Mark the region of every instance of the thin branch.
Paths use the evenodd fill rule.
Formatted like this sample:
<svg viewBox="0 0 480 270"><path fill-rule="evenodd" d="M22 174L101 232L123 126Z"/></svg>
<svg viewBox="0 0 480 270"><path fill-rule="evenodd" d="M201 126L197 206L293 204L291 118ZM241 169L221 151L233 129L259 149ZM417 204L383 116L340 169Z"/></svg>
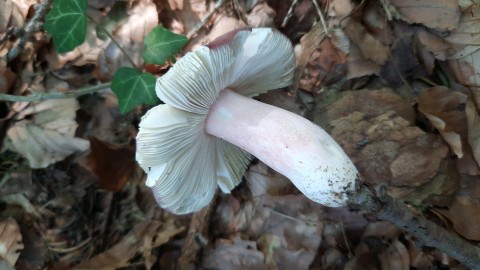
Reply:
<svg viewBox="0 0 480 270"><path fill-rule="evenodd" d="M190 39L208 22L213 15L214 14L223 6L226 0L218 0L215 5L214 9L192 28L186 35L187 38Z"/></svg>
<svg viewBox="0 0 480 270"><path fill-rule="evenodd" d="M359 208L375 214L380 219L385 220L390 222L400 229L417 238L417 240L426 246L433 247L449 255L470 269L480 269L480 248L470 243L456 234L451 232L431 221L426 219L423 215L414 213L410 207L396 199L389 196L385 191L375 192L366 186L362 184L355 193L350 195L350 202Z"/></svg>
<svg viewBox="0 0 480 270"><path fill-rule="evenodd" d="M110 83L106 83L87 87L76 90L69 91L65 92L43 93L35 93L31 95L27 96L20 96L4 94L0 94L0 101L21 102L33 102L54 99L60 99L71 98L93 93L110 88Z"/></svg>
<svg viewBox="0 0 480 270"><path fill-rule="evenodd" d="M30 20L26 25L24 29L23 34L16 43L12 49L8 52L7 57L7 61L9 62L16 58L23 50L27 41L31 38L32 33L39 30L39 26L42 22L41 21L44 17L53 0L44 0L42 3L34 5L35 12L33 16Z"/></svg>
<svg viewBox="0 0 480 270"><path fill-rule="evenodd" d="M325 35L326 33L327 37L329 32L326 20L324 15L317 1L318 0L313 0L313 3L317 11L318 15L320 18L322 25L324 27Z"/></svg>
<svg viewBox="0 0 480 270"><path fill-rule="evenodd" d="M92 21L95 25L99 27L121 51L133 67L138 70L141 70L136 64L130 56L118 42L109 32L109 31L105 28L101 24L94 20L91 16L87 15L88 19Z"/></svg>
<svg viewBox="0 0 480 270"><path fill-rule="evenodd" d="M293 15L293 13L294 9L297 4L298 0L293 0L287 13L287 14L284 19L281 25L282 29L283 28L287 25L288 21Z"/></svg>

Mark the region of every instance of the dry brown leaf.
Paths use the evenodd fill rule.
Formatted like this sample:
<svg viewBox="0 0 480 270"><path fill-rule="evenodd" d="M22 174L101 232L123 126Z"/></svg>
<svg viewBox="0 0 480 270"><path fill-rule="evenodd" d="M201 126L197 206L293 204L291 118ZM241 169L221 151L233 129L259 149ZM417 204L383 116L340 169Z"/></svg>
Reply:
<svg viewBox="0 0 480 270"><path fill-rule="evenodd" d="M24 23L26 17L22 15L22 14L17 5L11 0L0 0L0 6L2 7L0 10L0 33L4 33L10 27L21 27Z"/></svg>
<svg viewBox="0 0 480 270"><path fill-rule="evenodd" d="M480 44L479 28L480 22L477 21L480 16L480 5L478 2L462 12L461 19L457 28L448 35L445 40L455 45L468 45L479 46Z"/></svg>
<svg viewBox="0 0 480 270"><path fill-rule="evenodd" d="M394 239L392 243L388 247L387 249L382 251L379 255L379 257L381 264L381 270L410 270L410 263L408 251L403 243L398 240L399 239Z"/></svg>
<svg viewBox="0 0 480 270"><path fill-rule="evenodd" d="M127 39L129 39L137 43L142 44L145 38L155 26L157 26L159 22L157 9L155 4L150 1L139 1L133 8L128 11L129 15L128 19L115 31L115 35Z"/></svg>
<svg viewBox="0 0 480 270"><path fill-rule="evenodd" d="M247 20L249 26L254 27L274 27L274 19L276 15L276 12L266 3L260 3L255 6L250 13L246 16Z"/></svg>
<svg viewBox="0 0 480 270"><path fill-rule="evenodd" d="M14 72L13 73L9 67L0 66L0 93L7 94L11 88L15 82L17 78L17 76Z"/></svg>
<svg viewBox="0 0 480 270"><path fill-rule="evenodd" d="M6 146L13 151L17 152L27 159L31 168L44 168L67 157L67 156L79 151L85 151L89 148L89 144L86 140L74 137L77 124L75 120L78 103L75 99L52 100L48 100L31 104L15 116L15 123L11 126L7 132Z"/></svg>
<svg viewBox="0 0 480 270"><path fill-rule="evenodd" d="M295 48L296 60L296 70L293 81L292 85L295 90L299 88L301 79L308 63L311 55L325 38L325 33L323 27L319 23L313 26L311 30L301 38L300 42L300 46Z"/></svg>
<svg viewBox="0 0 480 270"><path fill-rule="evenodd" d="M415 28L415 33L416 37L421 45L433 54L436 59L444 61L446 60L448 55L451 48L451 45L443 39L429 31L423 28Z"/></svg>
<svg viewBox="0 0 480 270"><path fill-rule="evenodd" d="M269 268L264 264L265 259L264 254L257 249L256 242L241 239L238 237L232 241L224 239L218 240L215 244L215 249L206 253L206 255L202 261L202 267L210 269L225 269L240 270L245 269L266 270Z"/></svg>
<svg viewBox="0 0 480 270"><path fill-rule="evenodd" d="M173 10L182 10L183 8L183 4L184 6L183 2L185 1L181 0L168 0L168 3L172 11Z"/></svg>
<svg viewBox="0 0 480 270"><path fill-rule="evenodd" d="M114 145L110 143L100 140L94 137L90 137L90 145L91 151L85 159L84 162L86 167L94 173L98 178L100 182L100 186L103 188L114 192L122 190L125 185L131 177L136 165L135 160L135 147L133 141L130 145L124 146Z"/></svg>
<svg viewBox="0 0 480 270"><path fill-rule="evenodd" d="M352 79L374 74L378 74L380 72L381 66L373 61L371 60L366 60L361 53L358 47L352 44L352 46L350 46L350 50L347 56L347 64L348 68L347 79Z"/></svg>
<svg viewBox="0 0 480 270"><path fill-rule="evenodd" d="M323 40L317 48L311 54L303 75L300 81L299 89L314 92L320 92L321 86L333 83L344 77L347 71L346 60L346 55L334 46L328 38Z"/></svg>
<svg viewBox="0 0 480 270"><path fill-rule="evenodd" d="M20 251L24 248L22 241L22 235L18 224L14 218L8 218L0 222L0 260L5 260L9 265L13 267L18 259L20 255Z"/></svg>
<svg viewBox="0 0 480 270"><path fill-rule="evenodd" d="M480 241L480 231L478 228L478 224L480 224L480 215L478 215L478 209L480 209L480 199L463 195L461 195L456 197L454 201L448 210L438 209L436 210L446 216L453 224L454 229L461 235L466 238L470 240L476 241Z"/></svg>
<svg viewBox="0 0 480 270"><path fill-rule="evenodd" d="M478 164L480 165L480 118L479 113L475 105L472 100L468 100L466 104L466 108L465 109L468 126L468 143L472 150L474 156Z"/></svg>
<svg viewBox="0 0 480 270"><path fill-rule="evenodd" d="M453 91L443 86L439 86L423 90L418 97L419 110L429 119L431 124L436 128L455 154L459 157L457 164L460 173L466 173L474 175L479 173L480 169L476 161L473 156L472 150L469 145L468 125L465 108L468 96L460 92Z"/></svg>
<svg viewBox="0 0 480 270"><path fill-rule="evenodd" d="M291 182L285 177L275 172L263 163L259 161L257 164L250 166L249 170L246 172L245 177L246 180L253 197L255 197L267 194L274 195L279 195L280 191L285 189L287 187L291 186Z"/></svg>
<svg viewBox="0 0 480 270"><path fill-rule="evenodd" d="M97 255L86 262L77 265L72 269L83 270L114 270L120 268L130 266L129 260L133 259L136 254L140 253L149 254L152 249L168 242L171 238L184 230L184 227L178 227L174 224L174 220L170 220L165 223L153 220L146 220L136 224L133 228L131 232L124 236L122 240L103 253Z"/></svg>
<svg viewBox="0 0 480 270"><path fill-rule="evenodd" d="M380 77L386 81L392 86L399 86L403 84L411 78L421 77L427 75L427 73L418 60L415 51L415 43L412 34L406 33L396 39L392 46L390 58L388 59L387 64L383 66L380 72Z"/></svg>
<svg viewBox="0 0 480 270"><path fill-rule="evenodd" d="M346 35L350 38L351 42L357 46L360 50L362 54L365 59L370 60L380 65L385 64L389 57L390 53L390 48L379 41L372 35L368 32L364 25L352 19L346 19L342 24L342 28Z"/></svg>
<svg viewBox="0 0 480 270"><path fill-rule="evenodd" d="M397 10L407 22L413 24L415 23L424 25L428 27L444 30L452 30L456 28L460 19L460 12L457 0L424 0L420 1L416 0L389 0L390 3L395 6Z"/></svg>

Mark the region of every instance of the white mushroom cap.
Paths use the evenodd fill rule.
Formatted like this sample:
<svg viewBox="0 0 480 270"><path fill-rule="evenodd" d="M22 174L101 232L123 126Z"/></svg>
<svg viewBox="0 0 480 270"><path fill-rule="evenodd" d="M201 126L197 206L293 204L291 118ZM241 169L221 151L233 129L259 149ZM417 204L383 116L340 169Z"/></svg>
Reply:
<svg viewBox="0 0 480 270"><path fill-rule="evenodd" d="M151 187L159 205L176 214L185 214L199 210L210 202L218 185L223 192L229 193L240 181L251 158L250 154L230 143L205 133L205 120L210 108L222 90L228 88L245 96L252 97L269 90L284 87L291 83L294 71L293 49L289 40L276 30L265 28L239 29L226 34L209 44L187 54L173 66L169 72L157 80L156 91L158 96L165 104L154 107L142 118L137 139L137 149L136 158L141 167L148 173L147 186Z"/></svg>

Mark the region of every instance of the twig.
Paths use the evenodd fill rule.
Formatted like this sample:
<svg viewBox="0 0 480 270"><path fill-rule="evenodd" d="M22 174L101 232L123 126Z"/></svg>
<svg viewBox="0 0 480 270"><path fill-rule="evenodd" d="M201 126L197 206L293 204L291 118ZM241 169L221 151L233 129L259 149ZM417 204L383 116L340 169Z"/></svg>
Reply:
<svg viewBox="0 0 480 270"><path fill-rule="evenodd" d="M106 89L110 87L110 83L106 83L97 85L90 86L76 90L69 91L65 92L43 93L35 93L29 96L20 96L4 94L0 94L0 101L23 102L33 102L46 100L53 99L62 99L76 97L97 92Z"/></svg>
<svg viewBox="0 0 480 270"><path fill-rule="evenodd" d="M23 50L26 43L30 38L33 32L38 31L41 20L44 18L48 8L53 0L44 0L42 3L34 5L35 13L31 19L26 25L24 29L23 34L16 43L12 49L8 52L7 57L7 61L9 62L16 58Z"/></svg>
<svg viewBox="0 0 480 270"><path fill-rule="evenodd" d="M317 1L318 0L312 0L315 7L320 18L322 24L324 28L325 34L328 36L329 31L328 28L325 17Z"/></svg>
<svg viewBox="0 0 480 270"><path fill-rule="evenodd" d="M470 269L480 269L480 248L470 243L462 238L431 221L426 219L423 215L415 214L409 206L389 196L385 191L381 191L377 194L365 185L361 185L355 193L350 195L350 202L359 208L375 214L379 218L390 222L400 229L401 229L415 237L426 246L433 247L449 255Z"/></svg>
<svg viewBox="0 0 480 270"><path fill-rule="evenodd" d="M141 71L141 70L136 64L130 56L118 42L109 32L104 26L97 22L97 21L87 14L87 18L91 21L103 31L116 46L117 46L127 59L134 68Z"/></svg>
<svg viewBox="0 0 480 270"><path fill-rule="evenodd" d="M288 22L288 20L292 17L294 9L297 4L298 0L296 0L292 1L292 4L291 4L286 16L285 17L281 25L282 28L284 28Z"/></svg>
<svg viewBox="0 0 480 270"><path fill-rule="evenodd" d="M214 9L192 28L186 35L187 38L190 39L208 22L213 15L214 14L222 7L226 0L218 0L215 5Z"/></svg>

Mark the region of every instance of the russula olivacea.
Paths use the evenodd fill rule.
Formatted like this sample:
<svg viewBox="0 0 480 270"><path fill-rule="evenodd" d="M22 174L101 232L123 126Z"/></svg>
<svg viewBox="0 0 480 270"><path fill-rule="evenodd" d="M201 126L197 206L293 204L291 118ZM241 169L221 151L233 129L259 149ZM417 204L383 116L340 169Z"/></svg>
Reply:
<svg viewBox="0 0 480 270"><path fill-rule="evenodd" d="M137 138L136 160L148 175L146 185L152 188L153 193L160 206L176 214L186 214L199 210L211 201L217 186L225 193L229 193L240 181L253 155L278 172L289 178L300 191L310 199L323 205L335 207L346 205L348 198L347 193L354 190L357 170L339 145L321 128L302 117L282 109L262 103L250 98L272 89L277 89L291 84L295 67L293 49L290 41L278 31L267 28L243 28L227 33L207 45L187 54L164 75L157 80L156 93L165 104L154 107L142 117Z"/></svg>

